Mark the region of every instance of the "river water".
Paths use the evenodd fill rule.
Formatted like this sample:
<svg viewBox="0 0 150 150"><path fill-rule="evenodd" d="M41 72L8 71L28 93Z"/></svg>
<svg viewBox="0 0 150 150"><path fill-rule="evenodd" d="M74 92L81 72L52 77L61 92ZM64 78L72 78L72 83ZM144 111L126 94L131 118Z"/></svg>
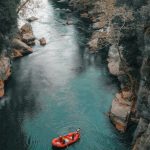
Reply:
<svg viewBox="0 0 150 150"><path fill-rule="evenodd" d="M73 131L78 128L81 128L81 138L79 142L69 147L70 150L128 150L128 145L127 136L119 134L114 128L110 122L106 114L110 107L112 100L117 88L113 81L114 79L110 77L101 56L96 56L88 54L85 48L85 44L87 41L88 26L75 17L70 14L66 13L64 9L58 8L58 5L50 1L43 0L38 12L36 14L39 18L39 20L32 23L33 30L37 38L44 37L47 39L48 44L44 47L39 46L39 42L34 48L34 53L15 61L14 62L12 75L6 87L6 95L0 102L0 150L51 150L51 140L56 137L67 133ZM66 19L67 18L71 19L74 23L73 25L65 25Z"/></svg>

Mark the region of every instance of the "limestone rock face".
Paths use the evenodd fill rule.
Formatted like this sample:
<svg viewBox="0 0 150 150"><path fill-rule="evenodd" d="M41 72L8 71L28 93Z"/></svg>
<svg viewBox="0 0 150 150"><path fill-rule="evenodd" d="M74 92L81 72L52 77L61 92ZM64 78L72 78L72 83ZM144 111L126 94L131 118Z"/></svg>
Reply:
<svg viewBox="0 0 150 150"><path fill-rule="evenodd" d="M141 117L137 128L135 132L134 141L134 146L133 150L149 150L150 148L150 31L150 27L149 27L145 30L145 34L144 36L145 42L144 57L141 69L141 79L139 91L138 93L137 106L138 115Z"/></svg>
<svg viewBox="0 0 150 150"><path fill-rule="evenodd" d="M27 54L29 54L33 52L32 48L30 46L36 45L35 44L35 39L36 39L34 35L33 36L33 32L32 27L30 23L27 23L25 24L21 27L20 32L17 34L18 35L11 40L12 50L12 58L16 58L21 57Z"/></svg>
<svg viewBox="0 0 150 150"><path fill-rule="evenodd" d="M4 81L8 79L8 78L11 74L11 70L10 59L4 56L3 55L0 59L0 97L3 97L4 95Z"/></svg>
<svg viewBox="0 0 150 150"><path fill-rule="evenodd" d="M107 58L108 62L108 68L110 73L116 76L123 75L124 73L120 68L120 60L118 52L114 45L110 47L108 55L108 60Z"/></svg>
<svg viewBox="0 0 150 150"><path fill-rule="evenodd" d="M11 69L10 71L11 66L10 63L10 59L7 57L4 56L0 58L0 79L3 80L7 80L11 73Z"/></svg>
<svg viewBox="0 0 150 150"><path fill-rule="evenodd" d="M121 52L122 57L125 61L126 65L126 71L131 74L134 80L137 81L135 89L136 94L137 98L136 110L138 118L136 119L142 118L139 120L146 120L146 125L142 125L144 121L139 121L139 128L137 128L137 135L134 142L135 142L134 150L149 150L150 148L149 128L150 120L150 56L150 9L150 4L149 0L99 0L69 0L69 4L74 10L79 12L81 17L83 16L83 18L88 16L91 20L93 29L94 30L89 43L88 43L90 50L97 51L102 49L106 44L114 45L118 44L122 46L123 50ZM132 103L126 99L130 96L130 92L126 95L123 90L124 95L128 96L122 97L120 93L117 93L112 103L111 114L111 119L117 129L121 131L125 131L127 126L127 122L131 120L127 116L131 111L131 107ZM108 68L111 74L115 75L119 80L122 91L124 86L129 80L127 76L123 71L122 65L117 50L111 45L109 52L108 61ZM141 127L143 128L142 132L138 129Z"/></svg>
<svg viewBox="0 0 150 150"><path fill-rule="evenodd" d="M19 58L23 56L23 52L21 50L13 49L12 52L12 58Z"/></svg>
<svg viewBox="0 0 150 150"><path fill-rule="evenodd" d="M20 30L21 40L28 45L33 46L31 45L35 45L35 35L34 37L32 27L30 23L27 23L23 25Z"/></svg>
<svg viewBox="0 0 150 150"><path fill-rule="evenodd" d="M21 34L29 33L33 34L33 32L32 27L30 23L27 23L23 25L20 30Z"/></svg>
<svg viewBox="0 0 150 150"><path fill-rule="evenodd" d="M133 104L130 100L130 99L132 95L133 94L129 91L123 91L121 92L116 94L116 96L113 101L112 104L110 111L110 118L112 122L119 131L124 132L125 132L127 127L128 123L129 116L132 110L132 104Z"/></svg>
<svg viewBox="0 0 150 150"><path fill-rule="evenodd" d="M18 39L13 39L12 42L12 47L15 49L20 50L23 55L25 54L29 54L32 53L32 48L30 47L25 43Z"/></svg>
<svg viewBox="0 0 150 150"><path fill-rule="evenodd" d="M35 36L33 34L29 33L26 33L22 35L22 41L26 43L27 44L33 46L31 45L35 45Z"/></svg>
<svg viewBox="0 0 150 150"><path fill-rule="evenodd" d="M104 1L96 0L83 0L85 1L77 0L69 0L69 4L72 8L74 10L80 13L80 17L85 21L87 21L91 23L91 25L95 31L97 33L93 33L90 40L89 41L88 45L89 47L90 53L94 53L99 51L108 45L109 41L109 38L111 38L110 29L109 31L110 26L109 22L110 22L113 16L114 13L115 15L115 10L114 3L115 5L115 0L102 0ZM96 34L96 38L95 36Z"/></svg>
<svg viewBox="0 0 150 150"><path fill-rule="evenodd" d="M150 148L150 139L149 141L150 137L150 123L146 120L142 118L141 117L137 127L134 137L134 140L135 144L133 148L133 150L149 150Z"/></svg>
<svg viewBox="0 0 150 150"><path fill-rule="evenodd" d="M0 98L4 96L4 81L2 80L0 80Z"/></svg>
<svg viewBox="0 0 150 150"><path fill-rule="evenodd" d="M98 38L94 38L96 39L91 39L93 40L89 41L88 45L90 49L90 50L95 51L98 49Z"/></svg>

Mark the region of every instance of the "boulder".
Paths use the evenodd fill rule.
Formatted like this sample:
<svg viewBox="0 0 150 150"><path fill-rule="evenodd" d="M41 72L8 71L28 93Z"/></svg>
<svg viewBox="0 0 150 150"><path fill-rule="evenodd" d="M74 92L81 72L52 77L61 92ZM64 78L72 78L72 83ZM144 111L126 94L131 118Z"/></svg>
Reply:
<svg viewBox="0 0 150 150"><path fill-rule="evenodd" d="M116 97L113 99L112 104L110 111L110 118L112 122L119 131L124 132L125 132L127 128L128 122L129 117L132 110L132 108L133 102L128 100L131 98L132 94L130 91L124 91L124 90L121 92L116 94Z"/></svg>
<svg viewBox="0 0 150 150"><path fill-rule="evenodd" d="M13 49L12 52L12 58L18 58L23 56L22 52L23 53L21 50Z"/></svg>
<svg viewBox="0 0 150 150"><path fill-rule="evenodd" d="M108 57L107 62L108 60L108 68L110 73L116 76L123 75L124 73L125 72L121 69L120 64L121 63L120 60L119 54L117 48L116 49L115 45L112 45L109 50ZM120 51L122 49L120 46Z"/></svg>
<svg viewBox="0 0 150 150"><path fill-rule="evenodd" d="M43 36L43 38L39 39L40 45L42 45L42 46L46 45L46 40Z"/></svg>
<svg viewBox="0 0 150 150"><path fill-rule="evenodd" d="M26 33L22 35L22 41L26 43L26 44L31 46L35 45L35 36L33 34L29 33Z"/></svg>
<svg viewBox="0 0 150 150"><path fill-rule="evenodd" d="M32 29L31 24L27 23L21 27L20 32L21 36L21 40L28 45L31 46L35 45L35 35L34 37Z"/></svg>
<svg viewBox="0 0 150 150"><path fill-rule="evenodd" d="M120 70L120 61L119 60L117 61L113 59L107 59L108 61L108 66L109 72L113 75L117 76L125 74L124 73L124 72Z"/></svg>
<svg viewBox="0 0 150 150"><path fill-rule="evenodd" d="M18 39L13 39L12 42L12 47L15 49L22 50L20 51L24 53L21 54L28 54L33 52L31 47L30 47L25 43Z"/></svg>
<svg viewBox="0 0 150 150"><path fill-rule="evenodd" d="M28 33L33 34L33 32L32 27L30 23L27 23L23 25L20 30L21 34L24 34Z"/></svg>

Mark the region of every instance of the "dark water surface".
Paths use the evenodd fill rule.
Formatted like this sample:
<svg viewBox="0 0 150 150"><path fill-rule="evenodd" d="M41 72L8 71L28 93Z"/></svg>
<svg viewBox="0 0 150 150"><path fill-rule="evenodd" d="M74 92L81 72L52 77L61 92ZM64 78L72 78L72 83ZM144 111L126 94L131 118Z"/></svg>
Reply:
<svg viewBox="0 0 150 150"><path fill-rule="evenodd" d="M41 10L38 11L39 20L33 23L32 24L36 38L45 37L48 43L44 48L38 45L34 47L34 53L23 58L19 59L14 62L13 72L12 76L7 85L7 90L5 98L0 101L0 150L51 150L51 140L61 134L62 135L81 127L81 140L77 143L69 147L70 150L128 150L126 136L123 136L117 133L109 121L107 116L105 114L109 109L113 96L117 89L111 78L110 78L106 69L101 60L100 56L89 55L86 51L84 45L86 43L87 37L82 28L86 29L86 25L76 18L69 15L69 18L76 24L81 24L65 26L64 23L68 15L64 10L57 9L57 5L54 5L51 1L43 0L41 6Z"/></svg>

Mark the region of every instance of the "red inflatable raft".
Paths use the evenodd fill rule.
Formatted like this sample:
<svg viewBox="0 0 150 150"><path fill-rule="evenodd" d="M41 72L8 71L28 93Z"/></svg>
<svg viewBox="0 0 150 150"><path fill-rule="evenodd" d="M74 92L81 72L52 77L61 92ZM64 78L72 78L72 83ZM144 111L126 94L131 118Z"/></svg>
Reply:
<svg viewBox="0 0 150 150"><path fill-rule="evenodd" d="M78 129L76 132L72 132L66 135L58 137L59 138L54 138L52 141L52 146L58 148L63 148L67 147L72 144L76 142L80 139L80 134Z"/></svg>

